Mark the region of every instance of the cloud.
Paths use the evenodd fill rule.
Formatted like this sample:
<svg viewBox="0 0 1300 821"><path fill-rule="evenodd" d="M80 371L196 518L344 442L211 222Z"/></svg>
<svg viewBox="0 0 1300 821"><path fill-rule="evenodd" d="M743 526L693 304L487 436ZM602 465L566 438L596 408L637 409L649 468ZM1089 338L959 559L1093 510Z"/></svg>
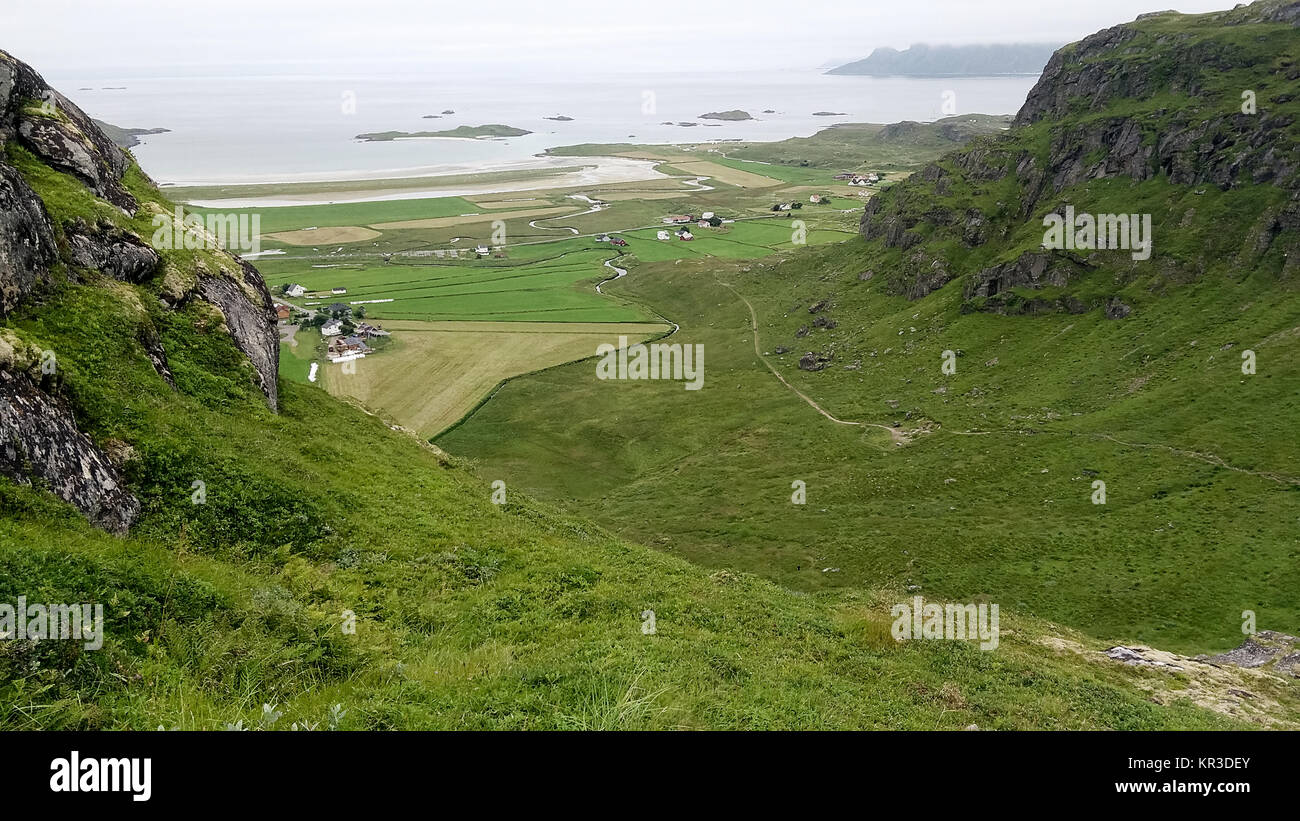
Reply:
<svg viewBox="0 0 1300 821"><path fill-rule="evenodd" d="M744 3L699 3L681 7L655 0L547 0L492 0L470 3L418 0L226 0L217 4L188 4L167 0L138 0L129 4L89 4L81 0L44 0L3 11L1 46L51 74L131 67L312 63L339 66L386 62L492 69L616 71L818 66L830 57L858 59L877 46L905 47L915 42L946 43L1027 41L1063 43L1167 5L1169 0L1093 0L1087 3L1045 4L1037 0L1002 0L996 3L944 0L844 2L840 0L748 0ZM1184 11L1202 12L1231 6L1221 0L1192 0L1183 4Z"/></svg>

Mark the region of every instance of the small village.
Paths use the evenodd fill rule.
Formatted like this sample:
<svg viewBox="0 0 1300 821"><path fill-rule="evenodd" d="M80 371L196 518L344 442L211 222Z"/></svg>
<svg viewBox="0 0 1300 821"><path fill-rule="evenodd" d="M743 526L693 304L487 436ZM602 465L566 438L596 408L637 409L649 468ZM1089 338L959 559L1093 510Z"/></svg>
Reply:
<svg viewBox="0 0 1300 821"><path fill-rule="evenodd" d="M325 353L331 363L341 363L363 358L376 350L371 344L376 340L389 338L392 334L380 325L361 321L365 315L364 304L337 301L328 305L311 309L300 308L281 301L275 304L277 319L282 328L282 335L291 338L301 327L315 327L325 343ZM291 283L280 289L284 296L297 298L310 297L323 297L347 294L346 288L336 287L323 291L309 292L301 284ZM309 307L318 303L303 303Z"/></svg>

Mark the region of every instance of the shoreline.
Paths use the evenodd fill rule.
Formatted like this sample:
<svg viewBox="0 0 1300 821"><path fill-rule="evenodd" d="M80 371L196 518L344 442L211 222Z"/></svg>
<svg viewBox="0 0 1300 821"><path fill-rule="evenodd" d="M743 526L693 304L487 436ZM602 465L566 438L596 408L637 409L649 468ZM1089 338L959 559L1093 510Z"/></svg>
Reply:
<svg viewBox="0 0 1300 821"><path fill-rule="evenodd" d="M616 157L573 157L538 157L541 162L514 165L511 170L485 169L464 173L421 175L372 179L339 179L311 181L172 186L162 189L172 198L196 207L215 208L239 208L337 204L493 194L657 180L669 177L656 170L659 161ZM228 196L220 196L220 188L237 189ZM251 192L247 189L264 189L264 193Z"/></svg>

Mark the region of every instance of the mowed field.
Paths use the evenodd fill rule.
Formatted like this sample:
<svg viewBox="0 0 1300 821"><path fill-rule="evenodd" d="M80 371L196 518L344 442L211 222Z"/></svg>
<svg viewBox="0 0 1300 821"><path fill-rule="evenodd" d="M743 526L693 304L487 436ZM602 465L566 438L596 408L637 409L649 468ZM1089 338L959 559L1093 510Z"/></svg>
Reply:
<svg viewBox="0 0 1300 821"><path fill-rule="evenodd" d="M325 388L333 395L351 397L378 414L428 438L437 435L470 412L504 379L592 356L602 343L617 344L620 336L627 337L629 344L660 336L670 330L668 325L639 323L426 322L390 320L384 327L393 333L393 343L380 354L342 365L322 360L321 371Z"/></svg>
<svg viewBox="0 0 1300 821"><path fill-rule="evenodd" d="M701 160L699 161L674 161L671 166L688 173L708 177L739 188L764 188L780 185L782 181L777 179L715 162Z"/></svg>
<svg viewBox="0 0 1300 821"><path fill-rule="evenodd" d="M288 281L302 283L309 291L343 288L348 292L342 297L320 300L329 304L338 301L364 305L371 320L403 319L428 321L451 320L579 322L621 322L653 320L654 316L623 300L597 294L594 285L598 280L614 274L602 264L613 256L608 246L593 249L587 241L547 258L485 261L479 263L442 261L430 257L390 262L372 259L307 270L276 261L263 264L272 287ZM316 300L295 300L309 309Z"/></svg>

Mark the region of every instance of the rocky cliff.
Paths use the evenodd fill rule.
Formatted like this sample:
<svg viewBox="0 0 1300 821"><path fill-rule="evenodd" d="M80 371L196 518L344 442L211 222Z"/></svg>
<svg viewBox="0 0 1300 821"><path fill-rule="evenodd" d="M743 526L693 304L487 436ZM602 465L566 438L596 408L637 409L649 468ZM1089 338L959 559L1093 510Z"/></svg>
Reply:
<svg viewBox="0 0 1300 821"><path fill-rule="evenodd" d="M168 390L181 390L169 362L164 329L178 324L191 304L202 303L219 317L214 326L244 358L249 377L272 410L277 409L278 341L270 293L256 268L219 248L209 247L196 251L154 247L144 239L160 221L169 229L172 207L126 154L77 106L51 87L30 67L0 50L0 315L39 322L50 303L66 288L99 288L120 302L119 318L108 325L135 329L130 342ZM94 392L74 380L104 363L60 360L60 351L46 351L27 334L0 327L0 473L22 484L39 484L75 506L93 522L117 534L128 530L141 506L103 448L83 432L78 416L95 416L95 408L66 400L62 395L91 396ZM206 334L208 323L195 330Z"/></svg>
<svg viewBox="0 0 1300 821"><path fill-rule="evenodd" d="M1073 206L1081 213L1153 213L1157 237L1153 267L1168 282L1203 277L1211 263L1196 237L1218 231L1217 243L1241 234L1238 244L1221 255L1240 267L1268 265L1285 278L1300 273L1300 101L1299 97L1300 1L1262 0L1229 12L1192 16L1167 11L1105 30L1055 52L1006 135L976 141L930 165L867 204L861 222L861 235L903 255L888 282L893 291L918 299L958 277L971 308L979 310L1085 310L1107 306L1112 297L1101 293L1082 298L1069 290L1091 272L1118 270L1116 283L1131 281L1138 268L1115 250L1042 249L1043 216ZM1228 201L1234 224L1213 224L1201 213ZM1026 293L1050 287L1064 292L1042 300ZM934 256L951 275L934 276ZM1212 190L1215 197L1201 202L1190 200Z"/></svg>

